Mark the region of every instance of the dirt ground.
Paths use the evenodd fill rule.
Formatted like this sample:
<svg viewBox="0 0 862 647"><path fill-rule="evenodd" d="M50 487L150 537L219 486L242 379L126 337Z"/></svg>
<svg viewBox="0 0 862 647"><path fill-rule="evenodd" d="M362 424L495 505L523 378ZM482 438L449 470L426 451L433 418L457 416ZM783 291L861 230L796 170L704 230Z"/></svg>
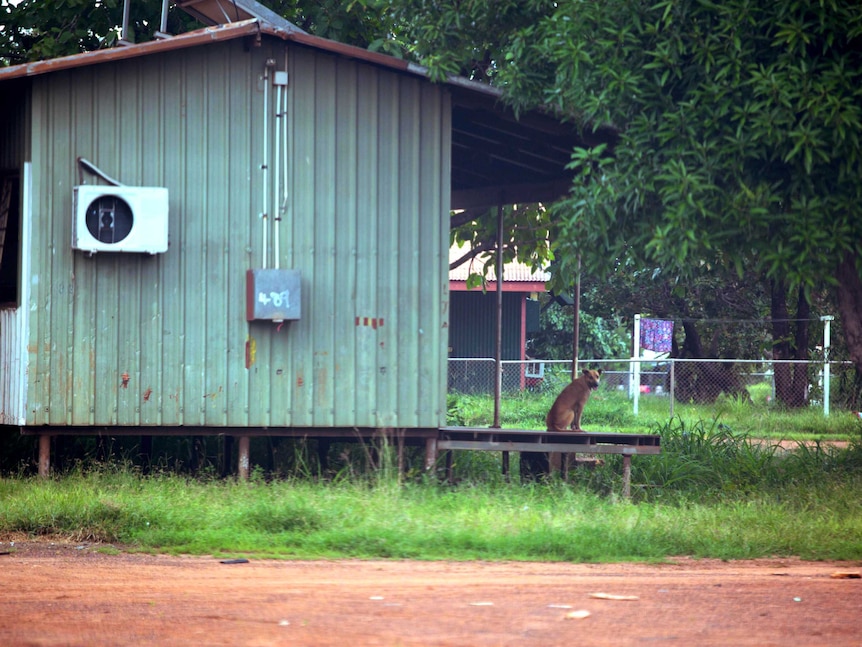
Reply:
<svg viewBox="0 0 862 647"><path fill-rule="evenodd" d="M682 558L663 565L372 561L284 561L249 559L246 563L227 564L216 558L105 554L104 547L46 542L9 542L7 537L0 549L0 645L278 645L351 646L452 645L478 647L505 645L797 645L862 645L862 579L836 578L836 574L862 575L862 564L813 562L785 559L727 562ZM600 599L597 593L634 599Z"/></svg>

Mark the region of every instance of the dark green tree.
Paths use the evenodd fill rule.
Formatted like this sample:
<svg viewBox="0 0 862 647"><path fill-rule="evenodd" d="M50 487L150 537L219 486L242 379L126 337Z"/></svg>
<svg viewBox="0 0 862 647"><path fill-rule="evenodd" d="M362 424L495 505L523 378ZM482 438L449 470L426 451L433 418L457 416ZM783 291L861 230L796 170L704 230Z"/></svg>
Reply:
<svg viewBox="0 0 862 647"><path fill-rule="evenodd" d="M123 0L22 0L15 4L4 3L0 8L0 24L4 25L0 33L0 65L11 65L63 56L114 46L120 38L123 19ZM136 0L129 5L129 32L124 38L132 43L151 39L160 26L162 0ZM168 31L178 33L199 26L187 13L173 9L168 15Z"/></svg>
<svg viewBox="0 0 862 647"><path fill-rule="evenodd" d="M836 287L843 327L854 363L862 370L862 190L859 146L862 120L862 4L847 1L761 3L744 0L717 3L701 0L574 2L557 2L554 10L515 38L509 65L498 71L498 79L519 106L541 105L577 120L585 128L610 125L619 131L619 141L612 152L601 148L575 150L572 163L576 176L570 197L557 205L554 212L562 230L553 247L562 267L580 261L592 270L613 267L608 259L630 259L637 267L657 267L683 281L709 267L733 268L740 279L750 273L769 282L775 359L805 357L809 346L805 329L795 335L786 319L809 318L811 291L827 280ZM786 375L780 394L789 403L799 403L794 376Z"/></svg>

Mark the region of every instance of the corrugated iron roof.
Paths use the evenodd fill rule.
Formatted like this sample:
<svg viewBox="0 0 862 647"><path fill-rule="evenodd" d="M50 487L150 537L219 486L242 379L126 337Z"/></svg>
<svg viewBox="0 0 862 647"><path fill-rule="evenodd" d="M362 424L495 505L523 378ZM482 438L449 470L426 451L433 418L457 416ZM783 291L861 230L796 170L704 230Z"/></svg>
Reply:
<svg viewBox="0 0 862 647"><path fill-rule="evenodd" d="M251 36L268 35L359 60L420 76L428 77L427 68L391 56L311 35L288 23L293 28L285 29L256 18L211 26L162 39L107 49L96 50L68 56L0 68L0 81L43 74L65 69L95 65L100 63L144 56L161 52L173 51L208 43ZM500 96L499 91L484 84L452 76L451 83L456 86L486 95Z"/></svg>
<svg viewBox="0 0 862 647"><path fill-rule="evenodd" d="M504 283L515 282L547 282L550 278L550 273L546 271L534 271L530 266L520 262L515 261L505 264L503 269ZM474 259L464 263L456 268L449 271L449 281L466 281L470 273L482 274L485 262L491 257L487 254L481 254ZM449 260L450 264L463 256L468 250L467 246L451 245L449 252ZM492 282L496 281L496 267L492 266L486 277L487 281Z"/></svg>

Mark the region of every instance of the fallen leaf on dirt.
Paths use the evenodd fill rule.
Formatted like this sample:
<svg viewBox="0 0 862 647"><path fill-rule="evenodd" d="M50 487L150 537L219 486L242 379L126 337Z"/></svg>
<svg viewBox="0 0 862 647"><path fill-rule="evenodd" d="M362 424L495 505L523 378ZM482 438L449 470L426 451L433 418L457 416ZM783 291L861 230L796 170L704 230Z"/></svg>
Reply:
<svg viewBox="0 0 862 647"><path fill-rule="evenodd" d="M607 600L622 601L634 601L639 600L639 596L627 595L620 595L605 593L593 593L589 594L590 599L591 598Z"/></svg>
<svg viewBox="0 0 862 647"><path fill-rule="evenodd" d="M858 579L862 578L862 574L855 572L834 572L830 577L834 579Z"/></svg>
<svg viewBox="0 0 862 647"><path fill-rule="evenodd" d="M584 619L590 616L591 614L588 610L577 610L576 611L572 611L565 614L565 619Z"/></svg>

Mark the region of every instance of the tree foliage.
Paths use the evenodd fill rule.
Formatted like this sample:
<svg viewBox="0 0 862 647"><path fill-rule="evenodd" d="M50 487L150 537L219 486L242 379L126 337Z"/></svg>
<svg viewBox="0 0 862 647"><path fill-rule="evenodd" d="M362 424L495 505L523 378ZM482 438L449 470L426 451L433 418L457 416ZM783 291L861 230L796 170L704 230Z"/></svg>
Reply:
<svg viewBox="0 0 862 647"><path fill-rule="evenodd" d="M571 360L572 356L574 309L572 305L561 305L554 303L549 295L545 294L540 297L542 308L540 316L540 330L527 340L527 354L534 358L558 360ZM630 328L617 315L607 318L584 312L580 313L578 359L586 360L625 357L629 352Z"/></svg>
<svg viewBox="0 0 862 647"><path fill-rule="evenodd" d="M701 274L705 268L733 268L740 278L748 272L769 279L773 318L791 317L787 298L797 301L795 316L808 317L810 293L825 280L837 285L838 293L862 296L858 261L862 256L862 190L859 146L862 116L862 5L848 1L760 3L749 0L666 0L659 2L615 0L600 3L558 2L555 11L521 32L511 64L499 72L514 101L525 107L539 103L564 115L573 115L584 128L612 125L621 135L612 153L600 148L575 150L571 166L577 175L570 196L555 207L561 231L553 249L564 265L579 257L588 268L609 268L606 258L631 259L638 267L658 267L683 279ZM790 333L785 323L774 330L775 351L787 359L807 354L807 336L797 335L795 348L780 340ZM858 308L844 306L841 313L852 348L854 324L859 332L854 360L862 368L862 330ZM840 265L852 264L856 271L839 273Z"/></svg>
<svg viewBox="0 0 862 647"><path fill-rule="evenodd" d="M122 35L123 13L123 0L23 0L14 4L5 1L0 8L3 28L0 32L0 64L11 65L69 55L114 46L123 35L129 42L139 42L151 39L160 26L161 0L138 0L129 4L129 33ZM189 15L179 11L170 11L168 17L168 32L178 33L198 25Z"/></svg>
<svg viewBox="0 0 862 647"><path fill-rule="evenodd" d="M585 128L609 124L620 130L620 142L610 156L602 149L577 149L571 163L577 176L571 196L558 206L567 252L589 260L632 257L685 275L704 262L733 266L741 277L747 266L796 286L814 287L825 275L833 278L838 259L862 252L862 191L859 147L862 117L862 6L854 2L803 2L761 3L743 0L714 3L703 0L666 0L658 3L620 0L597 3L560 2L556 11L522 33L521 59L504 71L515 100L526 105L539 102L564 114L576 115ZM523 69L547 71L545 77L523 77Z"/></svg>

